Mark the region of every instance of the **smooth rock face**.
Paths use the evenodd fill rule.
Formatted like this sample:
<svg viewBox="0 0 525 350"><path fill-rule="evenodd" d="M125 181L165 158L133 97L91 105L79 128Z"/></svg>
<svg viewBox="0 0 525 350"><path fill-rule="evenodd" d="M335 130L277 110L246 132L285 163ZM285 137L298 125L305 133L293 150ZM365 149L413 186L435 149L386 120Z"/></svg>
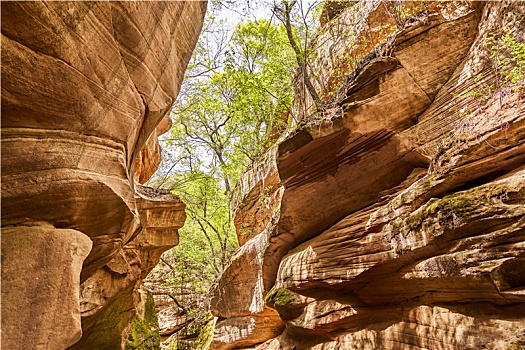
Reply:
<svg viewBox="0 0 525 350"><path fill-rule="evenodd" d="M211 301L211 310L213 315L222 318L227 318L237 316L244 316L253 313L260 313L265 308L264 297L264 290L261 276L262 270L262 253L266 244L267 233L263 232L250 240L235 253L231 259L228 267L223 273L217 287L216 292ZM257 274L246 273L246 270L259 272ZM238 296L233 300L228 296L235 295Z"/></svg>
<svg viewBox="0 0 525 350"><path fill-rule="evenodd" d="M1 326L2 330L1 341L3 349L65 349L80 339L82 333L81 326L79 300L80 271L84 260L90 252L92 245L91 240L81 232L69 229L57 229L48 224L36 223L32 226L2 227L1 264L2 287L1 291L2 311Z"/></svg>
<svg viewBox="0 0 525 350"><path fill-rule="evenodd" d="M523 321L517 322L516 317L523 318L524 312L523 305L496 307L491 304L477 304L475 308L486 312L478 312L454 305L450 306L419 306L401 315L399 322L390 322L375 329L372 327L347 334L334 341L310 347L317 350L340 349L420 349L513 349L507 344L522 344L525 339L525 329ZM444 329L442 325L450 325Z"/></svg>
<svg viewBox="0 0 525 350"><path fill-rule="evenodd" d="M184 223L184 206L175 198L157 200L135 194L135 180L142 183L153 172L158 160L158 135L169 128L170 122L165 117L177 96L184 73L202 26L207 2L119 2L115 1L79 2L20 2L1 3L2 85L2 180L2 227L13 226L24 228L27 222L44 222L53 227L81 232L94 245L81 268L74 270L82 275L74 288L64 288L56 298L67 301L60 305L78 322L80 316L79 283L84 282L82 287L83 337L77 348L117 349L134 313L135 289L156 262L162 251L178 243L177 229ZM16 269L2 271L2 288L29 304L32 294L22 295L16 284ZM50 289L43 288L39 297L42 303L33 309L34 313L56 307L43 301L55 299ZM46 272L47 265L40 260L34 273L46 275L45 284L53 285L60 275ZM54 327L70 339L78 340L80 332L55 323ZM18 256L20 266L36 257L26 250L27 256ZM70 259L65 256L55 264L70 265ZM60 346L47 348L65 348L75 342L63 342ZM20 323L20 335L31 331ZM11 328L9 317L2 327ZM7 257L16 254L6 250ZM122 310L123 318L115 317Z"/></svg>
<svg viewBox="0 0 525 350"><path fill-rule="evenodd" d="M282 187L276 165L277 147L273 147L261 159L256 162L246 171L238 182L236 186L231 204L235 226L239 244L243 245L256 235L264 230L275 213L279 208L280 202L282 198Z"/></svg>
<svg viewBox="0 0 525 350"><path fill-rule="evenodd" d="M237 344L265 349L509 349L525 345L525 280L519 271L525 270L525 110L522 92L506 86L502 92L479 98L474 92L503 79L494 73L486 38L501 36L500 27L520 38L524 29L525 6L515 2L470 3L451 2L439 13L430 13L427 19L413 21L396 36L389 57L377 57L361 67L344 89L337 93L325 118L293 135L279 145L275 161L281 200L273 204L274 216L249 227L267 226L258 236L255 232L235 256L215 291L215 314L227 318L217 323L242 328L238 314L249 309L250 302L263 296L267 306L278 311L286 330L279 336L248 344L248 335L241 333L229 338L222 348ZM247 181L252 187L242 191L248 212L266 193L256 194L261 182ZM377 14L370 2L358 2L355 7L371 8L370 16ZM259 246L258 259L253 259L247 246ZM225 338L216 330L214 342L221 345ZM241 261L250 261L248 270L239 268ZM255 324L249 338L259 330ZM350 7L346 11L363 10Z"/></svg>
<svg viewBox="0 0 525 350"><path fill-rule="evenodd" d="M183 74L201 28L206 2L159 2L155 3L99 2L2 2L2 225L10 225L29 220L47 221L58 227L74 227L92 238L94 247L83 272L84 279L106 263L117 250L131 238L138 224L132 179L134 160L157 125L170 109L177 94Z"/></svg>

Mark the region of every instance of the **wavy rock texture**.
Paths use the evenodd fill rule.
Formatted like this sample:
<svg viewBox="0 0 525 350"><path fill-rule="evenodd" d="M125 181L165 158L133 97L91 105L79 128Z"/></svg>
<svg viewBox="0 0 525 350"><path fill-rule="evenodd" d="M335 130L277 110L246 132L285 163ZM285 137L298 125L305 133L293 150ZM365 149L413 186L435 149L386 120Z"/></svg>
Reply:
<svg viewBox="0 0 525 350"><path fill-rule="evenodd" d="M201 29L207 2L2 2L2 209L2 225L18 232L24 238L25 227L35 222L42 222L58 230L65 229L80 232L91 240L93 246L81 268L83 327L85 336L77 348L115 349L120 347L120 332L127 327L127 316L120 319L108 317L108 323L101 326L109 333L102 336L92 326L114 310L130 312L135 287L155 262L161 251L177 243L176 231L184 221L183 206L177 198L162 199L135 194L135 181L144 182L155 169L158 149L156 136L170 125L157 126L169 111L178 92L183 74ZM65 348L78 340L81 333L78 321L80 306L69 310L73 316L71 321L64 322L64 338L46 348ZM38 312L40 305L16 333L19 340L35 337L34 329L48 317ZM52 305L52 290L43 289L40 294L42 309L51 308L58 317L69 303ZM12 350L25 346L5 330L2 334L3 345ZM71 279L77 289L65 288L59 294L66 301L78 296L78 281ZM33 295L29 292L13 300L12 310L24 310L24 303ZM2 305L2 329L12 329L8 312ZM69 254L61 256L54 255L57 264L71 265ZM95 346L90 339L109 335L112 340ZM17 273L31 275L30 265L21 264ZM2 280L17 282L6 275L2 271ZM3 289L14 290L16 286L3 284ZM2 259L13 253L3 249ZM20 256L21 262L36 256ZM38 338L34 343L47 344L45 340ZM42 262L39 269L47 269L47 265ZM57 317L56 324L63 324ZM36 252L44 249L36 246Z"/></svg>
<svg viewBox="0 0 525 350"><path fill-rule="evenodd" d="M506 88L481 100L472 93L501 80L488 57L487 38L501 36L500 27L518 37L524 32L525 6L516 2L466 3L452 2L439 12L417 17L395 36L387 56L380 55L359 68L330 102L329 116L314 121L281 143L264 169L255 171L269 179L278 175L271 183L280 192L266 220L248 226L267 228L243 244L218 284L211 310L218 318L214 343L217 349L254 346L265 349L505 349L525 345L525 280L521 271L525 270L525 112L522 93ZM274 329L283 321L286 329L280 336L267 337L268 323L258 329L256 322L248 333L237 319L270 315L268 307L276 310L281 318L273 321ZM270 195L256 196L261 187L252 170L238 198L244 198L248 211ZM374 17L381 8L359 3L345 11L368 11L368 18ZM224 343L220 325L239 330Z"/></svg>

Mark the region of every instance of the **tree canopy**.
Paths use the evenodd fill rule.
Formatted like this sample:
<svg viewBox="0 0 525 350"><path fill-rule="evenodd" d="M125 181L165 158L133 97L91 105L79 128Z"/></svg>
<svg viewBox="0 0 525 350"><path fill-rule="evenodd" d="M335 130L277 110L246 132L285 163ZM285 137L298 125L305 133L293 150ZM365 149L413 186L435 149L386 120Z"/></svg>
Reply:
<svg viewBox="0 0 525 350"><path fill-rule="evenodd" d="M187 204L188 219L180 232L180 244L166 256L174 271L173 283L188 283L201 293L205 293L215 278L224 269L229 258L238 245L229 204L236 181L249 163L261 155L270 144L273 137L286 123L293 96L292 80L295 61L294 52L287 43L287 33L285 27L265 19L251 20L238 24L232 32L227 31L227 25L213 14L208 14L203 32L192 57L178 99L172 111L173 126L169 134L162 141L164 162L154 178L149 182L149 186L169 188Z"/></svg>

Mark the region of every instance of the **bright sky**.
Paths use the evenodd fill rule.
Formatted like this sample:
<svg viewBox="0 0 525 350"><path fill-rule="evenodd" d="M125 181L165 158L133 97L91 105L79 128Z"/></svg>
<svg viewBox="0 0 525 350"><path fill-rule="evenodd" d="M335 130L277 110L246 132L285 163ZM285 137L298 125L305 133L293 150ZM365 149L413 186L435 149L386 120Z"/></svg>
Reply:
<svg viewBox="0 0 525 350"><path fill-rule="evenodd" d="M223 8L218 17L221 19L226 19L233 29L236 25L244 19L257 19L264 18L269 19L272 15L272 7L275 0L237 0L237 7ZM318 3L320 0L298 0L298 3L302 4L304 9L306 9L314 3ZM243 18L242 12L245 12L246 4L249 4L251 16Z"/></svg>

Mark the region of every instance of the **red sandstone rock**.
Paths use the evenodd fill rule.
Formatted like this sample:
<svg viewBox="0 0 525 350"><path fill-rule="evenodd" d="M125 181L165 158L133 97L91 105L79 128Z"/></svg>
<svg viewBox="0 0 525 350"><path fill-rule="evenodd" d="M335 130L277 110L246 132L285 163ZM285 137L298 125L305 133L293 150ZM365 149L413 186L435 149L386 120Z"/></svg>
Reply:
<svg viewBox="0 0 525 350"><path fill-rule="evenodd" d="M273 223L263 222L271 228L249 240L236 255L216 289L216 314L228 318L221 322L242 327L234 321L255 296L262 294L269 306L277 310L286 327L280 338L257 346L279 346L285 349L502 349L523 343L525 314L523 310L525 281L520 273L525 267L524 253L525 229L524 215L525 113L522 94L507 89L504 98L497 95L482 103L468 92L499 80L486 59L490 54L484 44L488 36L501 35L496 28L503 28L512 33L523 33L523 5L511 2L466 5L458 2L423 21L416 21L398 33L389 57L376 58L363 67L337 96L339 104L333 104L325 117L282 142L275 158L283 198L275 205ZM259 246L259 259L250 259L245 246ZM251 194L245 197L249 203L256 203L257 184L254 180ZM229 340L232 345L249 338L241 334ZM237 262L250 261L248 269L239 269ZM484 73L482 81L473 80L480 73ZM364 7L373 7L373 2L362 3ZM263 292L254 287L263 283ZM258 331L255 325L249 337Z"/></svg>
<svg viewBox="0 0 525 350"><path fill-rule="evenodd" d="M108 339L108 348L114 349L120 346L120 334L130 317L114 318L111 313L116 310L132 313L134 289L142 276L146 274L162 251L177 243L176 230L184 221L183 205L172 197L160 211L150 207L147 200L135 198L134 178L144 182L157 163L156 134L166 130L168 121L157 127L169 111L178 93L185 69L201 29L207 2L2 2L2 67L2 227L10 225L23 238L25 223L38 221L57 228L80 232L92 241L93 248L84 262L81 274L84 315L84 337L77 347L103 349L103 345L90 345L93 339ZM12 310L21 311L33 294L19 290L9 309L2 304L2 340L18 338L27 343L34 336L35 325L47 322L44 311L52 307L45 302L55 300L51 289L41 289L42 304L30 310L33 323L22 325L13 334L14 316L7 313ZM46 264L40 260L41 271L33 271L23 262L36 258L27 251L28 256L20 256L19 270L10 269L2 272L3 290L13 293L16 288L10 274L24 275L45 273ZM71 301L78 299L78 281L68 274L73 287L61 289L56 297L65 301L72 318L79 319L79 307L70 307ZM80 329L67 325L62 329L64 338L55 338L49 348L65 348L78 340ZM53 264L68 266L79 272L67 253L54 257ZM54 283L55 276L47 275L49 285ZM133 240L140 234L140 243ZM136 166L142 159L147 163ZM57 319L57 330L61 321Z"/></svg>
<svg viewBox="0 0 525 350"><path fill-rule="evenodd" d="M35 223L25 226L3 227L1 247L2 267L1 271L2 285L1 293L2 309L2 336L1 341L3 349L62 349L78 341L82 334L79 303L80 275L82 264L91 249L92 243L87 236L78 231L70 229L57 229L46 223Z"/></svg>

